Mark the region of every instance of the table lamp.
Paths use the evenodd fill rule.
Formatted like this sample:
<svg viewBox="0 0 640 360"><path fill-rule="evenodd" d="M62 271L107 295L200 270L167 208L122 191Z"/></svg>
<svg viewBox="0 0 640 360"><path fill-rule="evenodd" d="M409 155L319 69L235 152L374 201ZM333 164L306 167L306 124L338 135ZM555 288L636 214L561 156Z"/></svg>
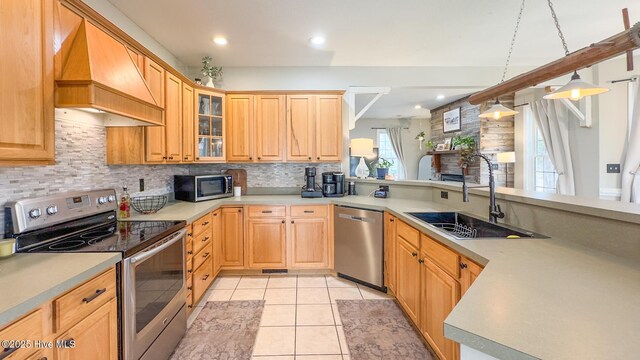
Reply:
<svg viewBox="0 0 640 360"><path fill-rule="evenodd" d="M511 163L515 163L516 159L515 152L511 151L513 152L507 152L497 153L496 159L498 163L505 163L506 165L506 173L505 184L508 188L508 169L509 171L508 164Z"/></svg>
<svg viewBox="0 0 640 360"><path fill-rule="evenodd" d="M360 156L360 161L358 165L355 170L356 177L363 179L369 175L369 170L365 162L364 157L369 156L373 154L373 140L366 138L357 138L355 139L351 139L350 145L351 149L351 156Z"/></svg>

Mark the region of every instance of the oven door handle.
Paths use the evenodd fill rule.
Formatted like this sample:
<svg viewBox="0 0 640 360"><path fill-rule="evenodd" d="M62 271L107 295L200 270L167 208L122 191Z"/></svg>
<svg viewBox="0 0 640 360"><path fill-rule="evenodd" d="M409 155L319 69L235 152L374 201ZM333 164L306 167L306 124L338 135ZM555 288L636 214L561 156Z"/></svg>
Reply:
<svg viewBox="0 0 640 360"><path fill-rule="evenodd" d="M171 235L160 241L161 244L150 249L142 252L130 258L130 263L133 264L143 261L157 254L178 241L180 241L185 236L187 231L185 227L177 232Z"/></svg>

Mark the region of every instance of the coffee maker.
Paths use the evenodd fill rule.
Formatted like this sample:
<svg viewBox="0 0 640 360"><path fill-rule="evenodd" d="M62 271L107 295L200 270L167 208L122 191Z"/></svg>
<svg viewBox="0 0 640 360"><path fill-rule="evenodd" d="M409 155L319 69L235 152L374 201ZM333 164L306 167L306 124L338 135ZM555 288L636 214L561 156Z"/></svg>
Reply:
<svg viewBox="0 0 640 360"><path fill-rule="evenodd" d="M316 186L316 167L305 167L305 184L302 188L301 195L302 198L318 198L323 196L322 190Z"/></svg>
<svg viewBox="0 0 640 360"><path fill-rule="evenodd" d="M325 197L343 197L345 193L345 176L343 172L324 172L322 175L322 190Z"/></svg>

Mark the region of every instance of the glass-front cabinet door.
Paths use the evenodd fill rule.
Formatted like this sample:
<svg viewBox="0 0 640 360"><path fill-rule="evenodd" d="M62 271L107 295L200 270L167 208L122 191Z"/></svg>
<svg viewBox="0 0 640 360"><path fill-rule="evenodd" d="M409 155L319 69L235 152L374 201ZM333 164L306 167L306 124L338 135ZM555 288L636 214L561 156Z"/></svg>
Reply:
<svg viewBox="0 0 640 360"><path fill-rule="evenodd" d="M197 113L196 140L196 161L206 162L209 161L225 161L224 124L224 95L199 89L197 92L196 105Z"/></svg>

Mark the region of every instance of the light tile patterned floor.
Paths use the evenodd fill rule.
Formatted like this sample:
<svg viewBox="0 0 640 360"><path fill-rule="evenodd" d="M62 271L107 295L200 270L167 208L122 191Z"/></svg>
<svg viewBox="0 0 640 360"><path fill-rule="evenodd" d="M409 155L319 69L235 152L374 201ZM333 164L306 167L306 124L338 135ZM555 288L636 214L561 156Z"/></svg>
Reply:
<svg viewBox="0 0 640 360"><path fill-rule="evenodd" d="M350 358L335 300L340 299L375 299L390 298L386 294L343 279L328 275L324 276L290 275L273 275L271 276L229 276L217 278L205 296L210 301L259 300L265 300L265 306L254 349L253 360L346 360ZM201 309L197 309L205 304L203 300L194 311L191 318L195 318Z"/></svg>

